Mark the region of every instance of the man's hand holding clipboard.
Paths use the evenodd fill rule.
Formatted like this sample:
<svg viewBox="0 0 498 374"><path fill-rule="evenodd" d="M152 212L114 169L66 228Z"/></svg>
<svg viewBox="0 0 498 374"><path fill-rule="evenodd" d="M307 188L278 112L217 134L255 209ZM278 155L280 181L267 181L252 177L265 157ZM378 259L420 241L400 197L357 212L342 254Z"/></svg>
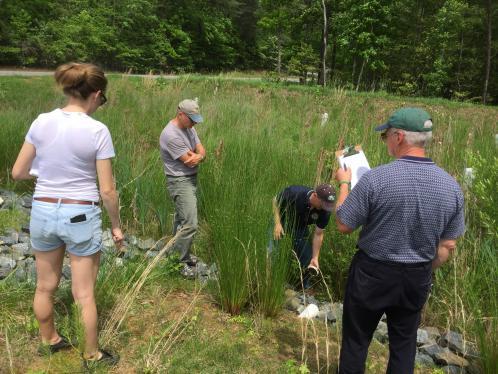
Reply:
<svg viewBox="0 0 498 374"><path fill-rule="evenodd" d="M355 188L354 187L361 177L366 171L370 170L370 167L365 155L362 150L360 145L354 146L356 147L351 146L344 149L336 152L336 156L340 165L344 170L349 169L351 170L351 188Z"/></svg>

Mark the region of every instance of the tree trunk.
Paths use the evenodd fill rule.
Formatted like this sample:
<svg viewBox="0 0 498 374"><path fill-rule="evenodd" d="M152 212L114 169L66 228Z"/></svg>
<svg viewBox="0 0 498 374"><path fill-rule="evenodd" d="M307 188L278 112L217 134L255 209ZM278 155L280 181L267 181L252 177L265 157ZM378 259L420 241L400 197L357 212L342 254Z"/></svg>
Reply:
<svg viewBox="0 0 498 374"><path fill-rule="evenodd" d="M488 0L486 9L487 13L487 50L486 69L484 85L482 99L483 104L486 104L487 101L488 87L490 73L491 61L491 51L492 31L491 12L492 14L491 0Z"/></svg>
<svg viewBox="0 0 498 374"><path fill-rule="evenodd" d="M282 54L281 39L282 38L278 37L278 41L277 50L278 48L277 55L277 71L279 78L281 74L281 60Z"/></svg>
<svg viewBox="0 0 498 374"><path fill-rule="evenodd" d="M358 92L361 81L362 75L363 73L366 60L367 59L363 59L360 71L358 77L356 88L357 93Z"/></svg>
<svg viewBox="0 0 498 374"><path fill-rule="evenodd" d="M324 87L326 86L326 60L327 38L327 16L325 0L322 0L323 14L323 24L322 37L321 60L321 67L319 71L318 79L318 83Z"/></svg>
<svg viewBox="0 0 498 374"><path fill-rule="evenodd" d="M463 36L463 32L462 30L461 35L460 45L459 58L457 72L456 78L457 76L457 82L458 90L460 93L461 89L460 79L461 71L461 67L463 52L464 39Z"/></svg>

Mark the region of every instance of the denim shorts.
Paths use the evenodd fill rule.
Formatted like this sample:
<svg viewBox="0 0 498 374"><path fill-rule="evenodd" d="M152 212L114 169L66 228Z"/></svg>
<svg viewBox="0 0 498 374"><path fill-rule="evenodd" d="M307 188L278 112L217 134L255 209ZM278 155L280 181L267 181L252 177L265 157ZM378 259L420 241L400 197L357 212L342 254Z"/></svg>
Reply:
<svg viewBox="0 0 498 374"><path fill-rule="evenodd" d="M101 250L102 244L101 209L96 205L67 204L51 203L33 200L32 205L30 225L30 230L31 244L34 250L39 251L50 251L60 247L65 243L67 252L77 256L89 256ZM70 222L73 217L80 217L72 220L80 222Z"/></svg>

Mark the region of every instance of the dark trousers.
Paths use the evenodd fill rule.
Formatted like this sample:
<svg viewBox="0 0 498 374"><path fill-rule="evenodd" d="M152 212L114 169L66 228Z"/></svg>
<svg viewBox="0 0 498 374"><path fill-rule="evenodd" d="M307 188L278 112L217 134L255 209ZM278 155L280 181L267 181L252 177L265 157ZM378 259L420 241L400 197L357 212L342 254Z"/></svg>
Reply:
<svg viewBox="0 0 498 374"><path fill-rule="evenodd" d="M344 302L343 315L342 343L340 357L339 373L343 374L364 373L368 348L374 332L383 313L386 313L389 339L389 362L386 372L394 374L408 374L413 373L416 350L416 341L417 331L420 321L421 310L426 301L431 286L432 274L431 263L413 264L406 264L388 263L375 260L366 255L363 251L359 250L354 257L349 272Z"/></svg>
<svg viewBox="0 0 498 374"><path fill-rule="evenodd" d="M306 269L310 263L312 256L312 247L310 241L308 228L296 230L292 233L293 244L293 248L298 258L301 268Z"/></svg>

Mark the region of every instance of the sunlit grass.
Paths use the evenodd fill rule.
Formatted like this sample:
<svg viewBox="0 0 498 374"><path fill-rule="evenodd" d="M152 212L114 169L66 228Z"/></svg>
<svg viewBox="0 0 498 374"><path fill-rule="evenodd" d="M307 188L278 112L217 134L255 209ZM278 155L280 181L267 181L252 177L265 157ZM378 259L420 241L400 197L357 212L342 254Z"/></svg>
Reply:
<svg viewBox="0 0 498 374"><path fill-rule="evenodd" d="M312 185L318 180L325 182L335 168L333 157L325 157L322 169L317 170L321 150L334 151L342 144L361 143L372 167L390 161L382 142L372 128L385 120L392 111L401 106L414 105L426 108L433 116L435 125L434 140L427 153L439 164L462 183L464 167L474 167L475 154L480 154L485 165L494 165L493 157L496 153L495 136L497 132L498 112L495 108L454 103L438 99L409 99L379 94L356 94L342 89L272 85L266 82L236 82L214 77L186 76L175 80L142 78L112 77L108 91L109 103L94 116L109 126L112 134L117 156L113 163L121 201L123 222L126 229L142 236L151 235L157 238L170 234L173 209L166 188L158 147L159 133L174 114L178 102L185 97L198 98L206 122L196 126L209 158L201 165L199 177L199 205L201 228L194 250L208 261L217 262L220 277L216 293L221 308L237 314L246 309L269 315L275 314L282 303L282 292L287 276L290 259L271 262L266 250L271 213L271 199L280 190L290 184ZM434 290L423 321L457 329L474 341L481 341L481 347L496 347L497 293L496 241L488 239L479 223L477 206L496 191L488 189L478 195L472 191L466 191L468 228L465 239L460 242L455 260L437 272ZM20 191L30 191L31 183L12 184L7 176L30 124L40 112L49 111L63 103L63 96L54 89L51 77L39 78L1 78L0 83L0 182ZM336 232L332 224L327 228L320 261L321 269L335 299L341 298L350 259L355 249L355 236L345 237ZM110 285L102 282L102 295L112 295ZM329 113L329 121L322 127L319 120L324 112Z"/></svg>

